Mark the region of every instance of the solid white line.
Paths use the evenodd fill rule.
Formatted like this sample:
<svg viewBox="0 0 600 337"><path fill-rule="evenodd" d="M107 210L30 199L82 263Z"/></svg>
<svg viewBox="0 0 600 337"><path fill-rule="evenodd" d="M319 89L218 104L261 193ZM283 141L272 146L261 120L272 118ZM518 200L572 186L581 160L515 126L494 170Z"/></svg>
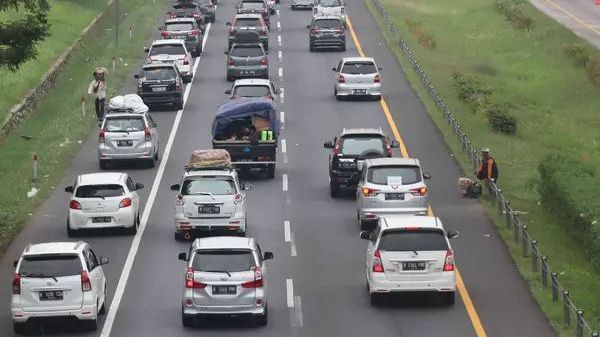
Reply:
<svg viewBox="0 0 600 337"><path fill-rule="evenodd" d="M278 58L281 63L282 60L282 52L280 49L278 52Z"/></svg>
<svg viewBox="0 0 600 337"><path fill-rule="evenodd" d="M283 77L283 69L284 68L280 67L278 69L278 75L280 78Z"/></svg>
<svg viewBox="0 0 600 337"><path fill-rule="evenodd" d="M290 308L294 307L294 299L293 280L291 279L286 279L287 299L287 306Z"/></svg>
<svg viewBox="0 0 600 337"><path fill-rule="evenodd" d="M292 257L298 256L297 255L297 250L295 242L295 239L293 234L291 234L290 243L290 253Z"/></svg>
<svg viewBox="0 0 600 337"><path fill-rule="evenodd" d="M285 113L284 111L280 111L280 120L281 124L285 124ZM283 90L282 88L282 94L280 95L283 95Z"/></svg>
<svg viewBox="0 0 600 337"><path fill-rule="evenodd" d="M133 240L124 265L117 285L115 289L115 293L111 303L101 332L100 337L109 337L122 299L124 294L125 288L132 269L135 258L140 246L141 240L146 228L150 213L152 209L169 157L173 145L187 100L192 87L192 83L186 86L183 99L184 101L184 108L178 111L176 116L156 175L139 225L138 231ZM203 51L207 40L211 26L210 22L206 28L206 32L202 43ZM193 75L195 76L201 56L196 58L193 68Z"/></svg>
<svg viewBox="0 0 600 337"><path fill-rule="evenodd" d="M288 178L287 174L283 174L282 177L282 187L283 191L288 191Z"/></svg>
<svg viewBox="0 0 600 337"><path fill-rule="evenodd" d="M283 103L284 103L285 95L285 88L280 88L280 102ZM282 124L283 122L283 117L282 119Z"/></svg>
<svg viewBox="0 0 600 337"><path fill-rule="evenodd" d="M286 153L287 151L286 141L285 139L281 139L281 143L282 153Z"/></svg>
<svg viewBox="0 0 600 337"><path fill-rule="evenodd" d="M290 221L286 220L284 222L284 242L290 242L291 229L290 228Z"/></svg>
<svg viewBox="0 0 600 337"><path fill-rule="evenodd" d="M299 296L295 296L294 298L295 306L294 310L295 316L295 322L294 326L297 327L303 327L303 321L301 301L301 297Z"/></svg>
<svg viewBox="0 0 600 337"><path fill-rule="evenodd" d="M282 40L281 35L278 35L277 39L278 41L278 45L281 46L282 44Z"/></svg>

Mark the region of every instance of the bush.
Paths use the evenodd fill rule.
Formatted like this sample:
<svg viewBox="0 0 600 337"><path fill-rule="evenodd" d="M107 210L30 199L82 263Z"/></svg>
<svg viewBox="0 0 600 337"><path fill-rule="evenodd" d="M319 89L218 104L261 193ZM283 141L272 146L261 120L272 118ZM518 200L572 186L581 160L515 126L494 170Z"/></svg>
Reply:
<svg viewBox="0 0 600 337"><path fill-rule="evenodd" d="M515 134L517 127L517 121L515 117L510 114L511 106L504 104L490 104L485 107L485 114L487 119L491 126L494 131L503 133L508 134Z"/></svg>
<svg viewBox="0 0 600 337"><path fill-rule="evenodd" d="M581 45L576 43L572 43L564 46L563 50L567 56L571 58L573 62L576 67L585 67L590 60L590 57L587 50Z"/></svg>
<svg viewBox="0 0 600 337"><path fill-rule="evenodd" d="M552 153L545 157L538 167L540 178L538 185L538 191L544 208L563 220L569 231L582 246L589 261L597 266L600 261L600 225L598 221L600 217L600 206L597 202L597 186L600 186L600 179L595 173L594 169L572 155L559 153Z"/></svg>
<svg viewBox="0 0 600 337"><path fill-rule="evenodd" d="M533 24L533 18L526 16L518 6L520 2L509 0L496 0L496 9L505 16L505 17L515 28L530 31Z"/></svg>
<svg viewBox="0 0 600 337"><path fill-rule="evenodd" d="M424 29L421 24L405 16L404 20L406 24L410 30L417 38L420 45L428 49L432 49L436 47L436 42L433 35L429 32Z"/></svg>
<svg viewBox="0 0 600 337"><path fill-rule="evenodd" d="M600 60L596 59L591 59L586 63L585 68L586 73L589 80L596 86L600 86Z"/></svg>
<svg viewBox="0 0 600 337"><path fill-rule="evenodd" d="M471 75L459 73L453 73L452 76L454 82L453 84L456 89L458 94L458 98L467 103L475 105L476 109L481 106L486 105L488 98L493 92L491 88L483 83L478 77Z"/></svg>

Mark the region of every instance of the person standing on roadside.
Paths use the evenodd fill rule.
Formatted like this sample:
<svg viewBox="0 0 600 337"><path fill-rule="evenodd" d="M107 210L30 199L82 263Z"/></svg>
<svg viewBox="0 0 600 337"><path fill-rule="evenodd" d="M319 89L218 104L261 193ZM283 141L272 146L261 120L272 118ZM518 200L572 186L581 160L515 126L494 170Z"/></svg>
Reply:
<svg viewBox="0 0 600 337"><path fill-rule="evenodd" d="M106 72L105 68L97 67L93 73L94 79L90 84L88 88L88 95L95 97L95 110L98 121L102 121L104 114L104 110L106 94L106 84L105 80Z"/></svg>
<svg viewBox="0 0 600 337"><path fill-rule="evenodd" d="M498 168L495 160L490 154L490 148L483 148L481 151L482 156L482 160L481 165L477 172L475 173L478 179L483 180L487 186L491 180L497 183L499 174L498 173Z"/></svg>

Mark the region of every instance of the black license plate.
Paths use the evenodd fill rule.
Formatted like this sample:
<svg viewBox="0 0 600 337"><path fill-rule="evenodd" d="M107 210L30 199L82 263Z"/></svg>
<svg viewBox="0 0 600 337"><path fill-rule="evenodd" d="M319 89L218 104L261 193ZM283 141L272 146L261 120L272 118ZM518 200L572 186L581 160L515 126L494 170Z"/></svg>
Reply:
<svg viewBox="0 0 600 337"><path fill-rule="evenodd" d="M404 193L386 193L385 195L385 199L388 200L404 200Z"/></svg>
<svg viewBox="0 0 600 337"><path fill-rule="evenodd" d="M117 142L117 146L120 147L129 147L133 146L133 141L131 140L118 140Z"/></svg>
<svg viewBox="0 0 600 337"><path fill-rule="evenodd" d="M353 92L355 95L365 95L367 94L367 90L365 89L357 89L353 90Z"/></svg>
<svg viewBox="0 0 600 337"><path fill-rule="evenodd" d="M212 293L215 295L220 295L227 294L229 295L236 294L237 290L237 287L235 286L213 286L212 289Z"/></svg>
<svg viewBox="0 0 600 337"><path fill-rule="evenodd" d="M54 291L42 291L39 293L39 297L40 301L50 301L63 300L63 291L61 290L56 290Z"/></svg>
<svg viewBox="0 0 600 337"><path fill-rule="evenodd" d="M257 73L253 70L242 70L241 73L243 75L254 75Z"/></svg>
<svg viewBox="0 0 600 337"><path fill-rule="evenodd" d="M110 218L112 217L93 217L92 219L92 223L110 223L112 219Z"/></svg>
<svg viewBox="0 0 600 337"><path fill-rule="evenodd" d="M424 262L402 262L402 270L407 271L420 271L425 270L426 266L426 263Z"/></svg>
<svg viewBox="0 0 600 337"><path fill-rule="evenodd" d="M220 212L220 207L218 206L199 206L198 209L198 213L203 214L219 214Z"/></svg>

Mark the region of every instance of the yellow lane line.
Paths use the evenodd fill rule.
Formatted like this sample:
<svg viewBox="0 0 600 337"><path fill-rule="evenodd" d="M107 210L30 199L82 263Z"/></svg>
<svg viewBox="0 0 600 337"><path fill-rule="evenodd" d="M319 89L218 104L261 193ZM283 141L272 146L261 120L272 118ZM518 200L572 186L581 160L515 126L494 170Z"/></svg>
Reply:
<svg viewBox="0 0 600 337"><path fill-rule="evenodd" d="M600 30L599 30L595 28L591 25L585 22L581 19L570 12L566 10L553 1L551 0L544 0L568 16L581 25L595 33L595 34L600 35Z"/></svg>
<svg viewBox="0 0 600 337"><path fill-rule="evenodd" d="M465 285L457 267L455 271L457 284L457 288L464 304L472 325L478 337L487 337L485 330ZM385 99L382 97L380 104L395 138L400 144L400 149L403 157L409 157L407 149L389 109ZM365 58L365 54L355 32L351 21L348 15L346 17L347 25L354 43L360 56ZM429 206L428 211L429 216L433 216L433 211Z"/></svg>

